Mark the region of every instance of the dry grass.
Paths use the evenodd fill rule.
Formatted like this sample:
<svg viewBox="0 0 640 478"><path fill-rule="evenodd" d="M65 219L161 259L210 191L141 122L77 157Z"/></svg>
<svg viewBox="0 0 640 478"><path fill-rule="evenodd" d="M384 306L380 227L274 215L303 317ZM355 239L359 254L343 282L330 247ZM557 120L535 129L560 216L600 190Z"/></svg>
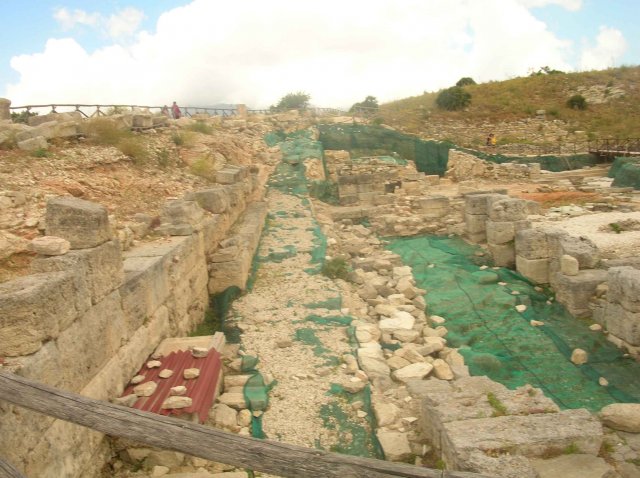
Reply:
<svg viewBox="0 0 640 478"><path fill-rule="evenodd" d="M586 132L593 137L640 137L640 67L621 67L601 71L522 77L504 81L464 86L472 96L471 106L463 111L448 112L438 109L435 102L438 92L433 92L388 103L381 106L380 115L387 124L403 127L410 131L417 131L426 120L462 120L476 122L488 120L493 122L510 121L534 117L537 110L545 109L548 119L559 119L567 122L569 130ZM622 88L626 95L612 99L601 104L589 104L587 110L581 111L569 108L566 103L569 98L578 92L578 87Z"/></svg>

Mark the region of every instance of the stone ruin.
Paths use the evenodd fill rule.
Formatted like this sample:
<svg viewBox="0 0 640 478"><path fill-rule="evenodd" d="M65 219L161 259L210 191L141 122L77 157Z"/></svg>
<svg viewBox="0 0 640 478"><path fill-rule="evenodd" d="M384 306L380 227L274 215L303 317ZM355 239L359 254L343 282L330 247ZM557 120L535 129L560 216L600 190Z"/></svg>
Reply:
<svg viewBox="0 0 640 478"><path fill-rule="evenodd" d="M593 242L558 230L537 228L530 218L540 213L537 203L509 197L504 190L453 192L454 182L472 177L491 181L534 180L541 175L537 165L488 166L453 150L451 167L445 179L420 173L413 167L373 158L353 163L346 152L326 151L328 174L338 185L340 207L316 206L332 222L329 253L348 256L353 269L350 280L363 312L352 323L360 345L356 354L341 357L352 388L373 385L372 403L378 426L376 434L389 460L406 461L434 449L450 469L472 470L503 477L551 477L555 466L571 470L588 463L584 476L613 477L618 473L597 456L606 440L600 420L584 410L561 410L539 390L526 386L513 391L484 377L470 377L460 352L447 346L445 319L430 314L409 268L402 266L399 256L384 251L375 235L409 236L422 233L465 235L468 241L485 245L497 265L514 268L535 283L552 285L558 299L574 316L591 318L610 332L607 338L634 355L640 354L639 268L602 258ZM216 184L165 202L157 228L149 215L138 214L128 233L114 230L105 207L75 198L53 198L47 204L45 235L31 241L37 255L31 275L0 284L0 353L4 369L97 399L113 399L163 338L187 334L202 319L210 295L234 286L244 290L269 205L263 201L265 181L259 166L227 165L216 172ZM33 476L91 476L107 459L108 447L100 434L3 404L0 410L3 426L21 433L0 433L0 454ZM247 405L235 390L243 379L234 354L236 369L225 378L226 401L220 401L212 415L216 426L237 432L247 427ZM39 147L62 131L71 134L75 118L57 115L31 127L11 130L24 148ZM158 473L178 468L189 460L179 454L122 445L130 461L140 458ZM615 406L601 414L606 425L636 437L640 425L623 428L637 410L622 412ZM155 118L126 119L116 118L128 127L153 128ZM277 119L284 128L296 128L300 121L297 113L286 113ZM136 245L131 238L145 236L153 227L160 240ZM239 117L226 123L230 130L246 128L247 120ZM552 458L571 446L581 451L577 455ZM504 408L498 415L488 396L495 396ZM399 346L393 353L380 347L386 342ZM636 447L625 451L637 459L637 440L629 439ZM370 228L359 224L367 218Z"/></svg>

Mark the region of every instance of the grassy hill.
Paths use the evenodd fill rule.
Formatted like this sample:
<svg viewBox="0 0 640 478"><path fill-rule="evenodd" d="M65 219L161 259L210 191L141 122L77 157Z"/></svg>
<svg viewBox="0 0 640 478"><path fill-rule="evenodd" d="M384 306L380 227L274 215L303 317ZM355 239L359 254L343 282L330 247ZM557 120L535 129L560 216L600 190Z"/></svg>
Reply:
<svg viewBox="0 0 640 478"><path fill-rule="evenodd" d="M462 121L471 123L511 121L535 117L537 110L545 110L547 120L561 120L569 132L585 131L589 138L628 137L640 137L640 66L585 72L548 74L526 77L520 77L504 81L464 86L472 96L471 105L462 111L445 111L438 108L435 102L438 92L427 93L381 105L380 114L385 123L404 128L408 131L419 132L421 125L426 122L451 121ZM567 99L579 93L587 99L587 110L577 110L567 107Z"/></svg>

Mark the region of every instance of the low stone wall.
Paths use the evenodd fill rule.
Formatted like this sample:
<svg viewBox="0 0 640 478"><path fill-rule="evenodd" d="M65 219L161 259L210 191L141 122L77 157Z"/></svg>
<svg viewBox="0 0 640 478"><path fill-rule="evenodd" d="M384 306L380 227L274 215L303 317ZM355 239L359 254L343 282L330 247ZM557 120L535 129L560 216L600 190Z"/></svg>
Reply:
<svg viewBox="0 0 640 478"><path fill-rule="evenodd" d="M471 154L460 151L450 148L445 177L457 182L464 181L475 178L481 178L502 181L523 180L536 179L540 177L541 171L541 167L539 163L520 164L507 162L501 164L483 160Z"/></svg>
<svg viewBox="0 0 640 478"><path fill-rule="evenodd" d="M215 290L217 276L210 278L208 263L235 224L234 236L254 236L243 244L242 257L249 260L257 245L264 205L251 202L264 193L256 172L240 167L233 183L193 193L194 200L185 199L168 201L162 214L162 225L157 229L166 236L123 252L109 224L106 207L74 198L54 198L47 205L46 230L48 235L67 239L66 249L46 252L62 255L40 256L33 261L33 274L0 285L0 357L4 357L3 367L23 376L97 399L107 400L116 397L163 338L188 334L202 320L209 301L209 290ZM30 477L95 477L111 452L102 434L12 406L2 405L0 409L0 454ZM62 239L53 239L54 244L64 243ZM255 225L248 232L245 223ZM237 221L247 211L247 219Z"/></svg>
<svg viewBox="0 0 640 478"><path fill-rule="evenodd" d="M465 233L468 240L475 243L486 243L496 266L515 268L522 275L536 284L549 284L555 292L557 301L566 307L573 316L580 318L590 317L607 329L609 340L635 355L640 354L640 269L603 264L597 246L586 237L575 237L560 228L533 229L526 216L538 212L535 203L493 193L474 193L465 196Z"/></svg>

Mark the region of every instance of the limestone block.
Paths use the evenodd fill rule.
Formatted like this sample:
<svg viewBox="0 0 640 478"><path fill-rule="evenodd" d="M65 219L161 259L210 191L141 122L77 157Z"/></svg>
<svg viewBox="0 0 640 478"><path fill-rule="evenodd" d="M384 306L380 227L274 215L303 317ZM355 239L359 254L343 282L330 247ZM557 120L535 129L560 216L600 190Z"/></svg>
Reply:
<svg viewBox="0 0 640 478"><path fill-rule="evenodd" d="M31 242L31 249L38 254L50 256L62 255L68 252L70 248L70 243L65 239L52 236L41 236L34 238Z"/></svg>
<svg viewBox="0 0 640 478"><path fill-rule="evenodd" d="M539 259L528 259L516 254L516 270L525 277L537 284L545 284L549 282L549 261L547 258ZM517 248L517 241L516 243L516 250Z"/></svg>
<svg viewBox="0 0 640 478"><path fill-rule="evenodd" d="M377 429L376 435L384 453L386 460L398 462L405 461L411 457L412 453L410 445L406 434L395 431L390 431L382 429Z"/></svg>
<svg viewBox="0 0 640 478"><path fill-rule="evenodd" d="M432 371L434 367L432 364L425 362L420 362L414 363L399 369L395 370L392 375L395 379L401 382L405 382L416 379L421 379L427 376Z"/></svg>
<svg viewBox="0 0 640 478"><path fill-rule="evenodd" d="M481 214L475 214L465 213L465 231L472 234L479 233L485 233L486 229L486 225L487 215Z"/></svg>
<svg viewBox="0 0 640 478"><path fill-rule="evenodd" d="M539 478L612 478L616 475L615 471L603 458L579 453L561 456L545 460L539 459L535 459L531 460L531 464L537 472Z"/></svg>
<svg viewBox="0 0 640 478"><path fill-rule="evenodd" d="M105 207L95 203L72 197L58 197L48 201L45 218L46 230L47 235L61 237L70 241L72 249L82 249L95 247L111 239L111 230L109 226L108 214Z"/></svg>
<svg viewBox="0 0 640 478"><path fill-rule="evenodd" d="M48 144L46 138L42 136L39 136L27 139L17 142L17 146L20 150L27 151L34 151L40 149L48 149Z"/></svg>
<svg viewBox="0 0 640 478"><path fill-rule="evenodd" d="M582 453L597 455L602 443L602 427L599 421L584 409L561 411L557 413L536 414L520 416L505 416L448 422L443 424L443 450L447 463L455 466L467 460L470 453L478 449L491 450L496 454L502 452L530 457L539 457L561 452L569 446L575 447Z"/></svg>
<svg viewBox="0 0 640 478"><path fill-rule="evenodd" d="M592 269L597 267L600 261L600 254L596 245L589 239L585 237L575 237L567 234L562 236L560 240L560 247L561 245L560 255L570 255L578 260L580 269Z"/></svg>
<svg viewBox="0 0 640 478"><path fill-rule="evenodd" d="M75 112L56 113L52 113L34 116L30 116L28 119L29 126L35 127L48 122L54 121L58 123L72 121L77 123L82 120L82 113L73 111Z"/></svg>
<svg viewBox="0 0 640 478"><path fill-rule="evenodd" d="M149 128L153 127L153 120L151 114L132 114L132 126L135 128Z"/></svg>
<svg viewBox="0 0 640 478"><path fill-rule="evenodd" d="M199 225L204 218L203 211L195 201L177 200L168 200L164 206L161 215L162 222L176 226L187 224L194 227Z"/></svg>
<svg viewBox="0 0 640 478"><path fill-rule="evenodd" d="M480 193L482 194L469 194L465 196L465 213L477 215L484 215L488 214L488 201L493 199L504 198L505 196L494 194Z"/></svg>
<svg viewBox="0 0 640 478"><path fill-rule="evenodd" d="M390 318L380 320L378 325L381 331L386 332L392 332L399 329L406 330L411 330L415 322L415 319L410 313L398 310L394 312Z"/></svg>
<svg viewBox="0 0 640 478"><path fill-rule="evenodd" d="M417 207L424 212L431 214L437 217L441 217L447 214L450 210L450 203L449 198L442 196L433 196L431 197L425 197L417 199Z"/></svg>
<svg viewBox="0 0 640 478"><path fill-rule="evenodd" d="M640 433L640 404L634 403L616 403L604 407L600 413L600 418L605 425L616 430L619 430L631 433Z"/></svg>
<svg viewBox="0 0 640 478"><path fill-rule="evenodd" d="M620 304L610 302L605 305L604 312L604 324L610 334L634 346L640 346L640 312L632 312L627 310Z"/></svg>
<svg viewBox="0 0 640 478"><path fill-rule="evenodd" d="M126 338L126 326L125 319L121 306L121 299L118 291L115 291L77 318L66 330L62 331L57 339L57 344L60 356L60 373L65 379L65 389L78 391L115 355Z"/></svg>
<svg viewBox="0 0 640 478"><path fill-rule="evenodd" d="M390 373L390 368L385 359L381 349L374 347L358 348L358 358L362 370L372 379L376 377L383 377L388 378Z"/></svg>
<svg viewBox="0 0 640 478"><path fill-rule="evenodd" d="M216 175L216 182L222 184L233 184L241 180L242 175L240 170L233 168L229 167L225 167L217 172Z"/></svg>
<svg viewBox="0 0 640 478"><path fill-rule="evenodd" d="M221 214L228 210L229 206L230 206L228 196L228 188L221 186L215 187L188 193L185 195L185 199L191 201L196 201L199 206L210 212L216 214Z"/></svg>
<svg viewBox="0 0 640 478"><path fill-rule="evenodd" d="M569 255L565 254L560 257L560 270L563 274L573 276L577 275L579 272L579 263L577 259Z"/></svg>
<svg viewBox="0 0 640 478"><path fill-rule="evenodd" d="M537 229L524 229L516 232L515 237L515 253L525 259L533 260L534 259L544 259L549 257L549 247L546 234L544 231Z"/></svg>
<svg viewBox="0 0 640 478"><path fill-rule="evenodd" d="M34 272L72 271L80 276L88 288L92 303L95 304L122 284L124 277L122 256L118 241L112 240L95 247L71 251L63 255L37 259L32 262L31 267Z"/></svg>
<svg viewBox="0 0 640 478"><path fill-rule="evenodd" d="M586 351L582 349L577 348L572 351L570 361L576 365L580 365L584 364L588 362L588 355Z"/></svg>
<svg viewBox="0 0 640 478"><path fill-rule="evenodd" d="M555 273L556 300L565 306L571 314L579 318L591 316L591 311L589 307L589 301L596 291L597 286L606 281L607 271L596 269L590 269L586 270L581 270L576 276L569 276L559 273Z"/></svg>
<svg viewBox="0 0 640 478"><path fill-rule="evenodd" d="M7 99L3 98L0 98L0 121L5 120L10 120L11 118L10 109L11 101Z"/></svg>
<svg viewBox="0 0 640 478"><path fill-rule="evenodd" d="M491 244L504 244L514 240L515 234L515 224L513 221L505 222L499 222L490 220L486 220L486 226L487 242Z"/></svg>
<svg viewBox="0 0 640 478"><path fill-rule="evenodd" d="M76 319L80 310L84 310L88 307L86 293L78 276L70 272L58 272L46 274L33 274L0 284L0 356L19 356L33 353L40 349L44 341L55 338Z"/></svg>
<svg viewBox="0 0 640 478"><path fill-rule="evenodd" d="M633 312L640 312L640 270L630 267L615 267L608 270L607 281L608 286L607 297L608 301L620 304L627 310Z"/></svg>
<svg viewBox="0 0 640 478"><path fill-rule="evenodd" d="M519 199L510 198L506 199L501 199L493 201L488 209L488 217L493 221L511 221L526 220L528 213L528 206L526 201Z"/></svg>
<svg viewBox="0 0 640 478"><path fill-rule="evenodd" d="M514 244L508 243L506 244L488 244L488 247L493 259L495 265L501 267L507 267L512 268L515 264L515 249Z"/></svg>
<svg viewBox="0 0 640 478"><path fill-rule="evenodd" d="M478 244L486 242L486 232L481 232L477 233L466 233L465 235L469 241L469 242Z"/></svg>
<svg viewBox="0 0 640 478"><path fill-rule="evenodd" d="M78 123L75 121L68 121L62 122L57 123L53 131L53 137L64 138L73 137L78 135Z"/></svg>

